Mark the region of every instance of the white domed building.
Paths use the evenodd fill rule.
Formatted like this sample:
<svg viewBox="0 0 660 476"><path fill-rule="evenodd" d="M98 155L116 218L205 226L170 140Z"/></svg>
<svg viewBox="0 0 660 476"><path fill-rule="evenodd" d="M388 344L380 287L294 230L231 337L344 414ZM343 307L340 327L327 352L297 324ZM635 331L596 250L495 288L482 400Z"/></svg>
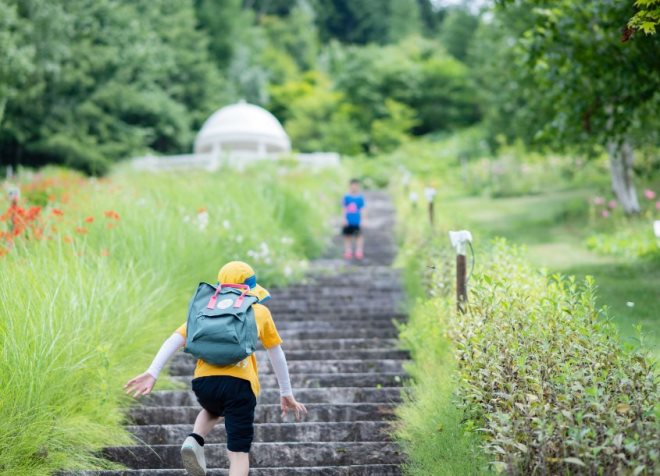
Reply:
<svg viewBox="0 0 660 476"><path fill-rule="evenodd" d="M223 155L232 158L243 158L247 159L277 157L291 152L291 144L288 136L279 121L268 111L258 106L241 101L235 104L221 108L209 117L202 127L195 140L194 149L195 154L211 154L215 156Z"/></svg>
<svg viewBox="0 0 660 476"><path fill-rule="evenodd" d="M339 155L332 152L320 152L304 154L291 154L291 141L276 117L261 107L241 101L235 104L224 107L212 114L205 122L196 137L193 154L168 156L150 156L133 159L133 167L140 170L161 171L199 168L214 171L223 166L229 165L240 170L254 162L264 160L276 160L283 157L293 159L303 166L315 168L322 167L336 167L339 163Z"/></svg>

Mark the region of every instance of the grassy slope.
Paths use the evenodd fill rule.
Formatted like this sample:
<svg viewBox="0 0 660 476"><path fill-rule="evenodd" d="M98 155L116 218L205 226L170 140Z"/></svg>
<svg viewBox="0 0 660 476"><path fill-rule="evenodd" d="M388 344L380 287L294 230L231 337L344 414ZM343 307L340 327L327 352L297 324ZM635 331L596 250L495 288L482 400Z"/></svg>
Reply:
<svg viewBox="0 0 660 476"><path fill-rule="evenodd" d="M301 174L294 171L264 170L226 177L199 173L147 175L118 174L109 181L68 180L53 172L55 183L64 182L69 199L51 204L64 210L64 217L54 217L50 208L44 210L45 221L57 227L50 241L17 240L15 248L0 260L0 466L0 474L10 476L51 474L57 468L88 468L105 463L95 460L91 451L103 446L129 443L129 438L122 426L122 405L128 402L120 387L129 377L144 369L164 338L184 320L188 297L199 280L213 281L220 265L230 259L246 259L254 265L262 282L268 285L295 279L299 262L321 250L328 215L333 208L337 177L326 174ZM121 217L115 229L106 229L106 210L116 210ZM201 207L209 209L208 227L200 228L198 212ZM83 225L89 232L79 235L73 230ZM0 211L9 205L0 198ZM91 215L92 224L83 220Z"/></svg>
<svg viewBox="0 0 660 476"><path fill-rule="evenodd" d="M631 262L620 258L598 255L585 248L584 241L590 232L585 222L587 190L548 192L539 195L496 199L455 195L447 195L439 200L439 215L443 223L448 223L452 227L470 228L475 234L478 260L478 243L491 236L503 236L515 243L526 245L531 260L536 264L547 268L551 271L583 277L587 275L593 275L599 288L599 305L608 305L612 319L619 325L623 339L637 344L638 338L636 326L641 325L643 342L656 357L660 356L660 333L657 328L660 323L660 267L657 263L640 260ZM634 303L634 307L628 307L628 302Z"/></svg>

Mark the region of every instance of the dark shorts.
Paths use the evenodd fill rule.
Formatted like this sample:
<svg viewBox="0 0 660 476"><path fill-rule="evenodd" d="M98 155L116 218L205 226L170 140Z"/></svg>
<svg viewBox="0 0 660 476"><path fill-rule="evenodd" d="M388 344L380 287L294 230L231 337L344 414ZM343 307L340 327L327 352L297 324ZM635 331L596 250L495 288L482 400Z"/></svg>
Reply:
<svg viewBox="0 0 660 476"><path fill-rule="evenodd" d="M347 225L342 228L342 235L349 237L350 236L359 236L361 231L360 226L358 225Z"/></svg>
<svg viewBox="0 0 660 476"><path fill-rule="evenodd" d="M249 381L231 376L211 376L192 379L192 389L202 407L214 416L223 416L227 435L227 449L236 452L249 452L254 435L254 418L256 403L256 398L253 392Z"/></svg>

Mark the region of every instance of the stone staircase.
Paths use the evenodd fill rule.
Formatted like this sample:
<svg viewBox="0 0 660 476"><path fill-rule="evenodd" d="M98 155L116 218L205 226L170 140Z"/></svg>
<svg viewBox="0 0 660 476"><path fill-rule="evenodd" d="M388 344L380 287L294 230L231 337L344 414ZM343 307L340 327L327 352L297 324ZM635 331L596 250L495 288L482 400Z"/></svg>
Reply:
<svg viewBox="0 0 660 476"><path fill-rule="evenodd" d="M306 282L289 288L272 290L272 299L268 304L282 338L296 398L306 404L309 412L303 422L281 421L276 380L264 351L258 351L262 391L256 411L255 438L251 453L251 476L313 475L375 475L380 476L399 475L403 454L389 436L394 407L400 400L405 377L403 365L409 355L397 348L395 321L406 317L399 309L404 298L398 272L390 268L395 251L393 236L394 211L386 195L374 192L366 195L369 217L365 232L367 244L365 261L348 265L335 257L340 255L341 239L336 239L328 257L315 261ZM131 469L115 471L88 471L74 474L89 476L147 475L184 476L179 453L181 443L190 430L199 409L192 391L156 391L128 412L131 423L127 428L136 438L136 446L106 448L102 453L109 459L120 463ZM205 449L210 475L227 475L224 426L220 423L208 437ZM181 353L172 360L169 371L172 379L189 385L195 361L189 355Z"/></svg>

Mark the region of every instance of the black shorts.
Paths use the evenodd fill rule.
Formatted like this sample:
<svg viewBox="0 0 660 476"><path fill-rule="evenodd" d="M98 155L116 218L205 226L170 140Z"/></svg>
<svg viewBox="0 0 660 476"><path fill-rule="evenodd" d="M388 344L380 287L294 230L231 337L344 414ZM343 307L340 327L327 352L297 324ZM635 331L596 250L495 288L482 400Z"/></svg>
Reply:
<svg viewBox="0 0 660 476"><path fill-rule="evenodd" d="M256 398L253 392L249 381L231 376L209 376L192 379L192 389L202 407L214 416L223 416L227 435L227 449L236 452L249 452L254 435L254 419L256 403Z"/></svg>
<svg viewBox="0 0 660 476"><path fill-rule="evenodd" d="M359 236L361 232L360 226L358 225L347 225L342 228L342 235L349 237L350 236Z"/></svg>

